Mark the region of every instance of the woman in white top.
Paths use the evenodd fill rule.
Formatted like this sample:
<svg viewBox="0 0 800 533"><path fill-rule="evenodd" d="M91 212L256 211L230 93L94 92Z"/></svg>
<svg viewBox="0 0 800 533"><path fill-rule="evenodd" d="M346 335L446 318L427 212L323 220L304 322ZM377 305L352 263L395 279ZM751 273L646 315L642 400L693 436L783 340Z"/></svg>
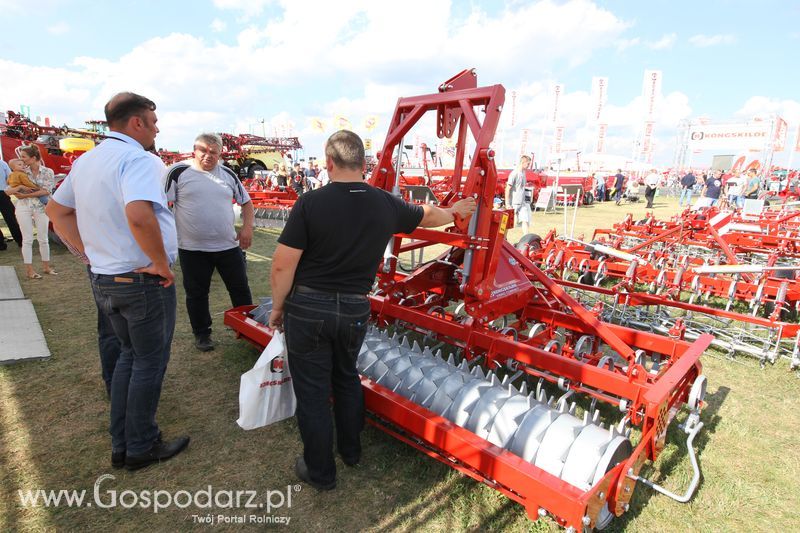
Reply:
<svg viewBox="0 0 800 533"><path fill-rule="evenodd" d="M50 265L50 255L48 234L49 220L44 211L45 205L50 194L55 187L54 172L42 164L41 154L36 146L25 146L18 149L19 157L27 167L26 171L33 182L40 186L39 190L33 191L23 186L11 187L6 190L7 194L12 194L17 197L16 210L16 216L23 237L22 252L27 278L40 280L42 276L33 270L32 259L33 229L35 224L44 274L57 274Z"/></svg>

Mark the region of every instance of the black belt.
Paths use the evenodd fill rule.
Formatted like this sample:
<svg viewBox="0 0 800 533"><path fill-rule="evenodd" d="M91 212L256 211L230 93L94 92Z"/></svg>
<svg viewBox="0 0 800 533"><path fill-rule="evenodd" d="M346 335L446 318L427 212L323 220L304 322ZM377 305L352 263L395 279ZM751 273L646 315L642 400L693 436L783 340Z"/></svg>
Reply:
<svg viewBox="0 0 800 533"><path fill-rule="evenodd" d="M366 298L366 294L337 292L327 291L316 289L307 286L301 285L295 285L292 291L293 293L302 294L316 294L330 296L340 296L360 298Z"/></svg>
<svg viewBox="0 0 800 533"><path fill-rule="evenodd" d="M160 276L142 272L138 273L136 272L128 272L124 273L111 275L107 274L97 274L93 273L92 276L96 279L101 280L112 281L116 283L160 283L166 279Z"/></svg>

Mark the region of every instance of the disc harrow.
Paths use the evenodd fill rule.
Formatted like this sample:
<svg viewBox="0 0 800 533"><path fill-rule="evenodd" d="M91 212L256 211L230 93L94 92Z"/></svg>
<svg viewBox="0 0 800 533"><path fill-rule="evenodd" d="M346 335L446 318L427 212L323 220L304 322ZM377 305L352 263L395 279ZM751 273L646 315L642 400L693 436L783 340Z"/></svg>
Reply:
<svg viewBox="0 0 800 533"><path fill-rule="evenodd" d="M701 474L691 443L704 424L699 420L707 384L699 360L714 338L704 333L692 342L604 322L602 309L586 308L505 239L509 213L492 209L497 176L491 144L506 94L502 86L478 87L474 71L465 70L441 85L438 93L400 99L369 183L389 191L398 191L399 173L392 163L410 129L428 112L436 114L437 136L456 138L455 166L441 204L445 207L465 196L475 197L478 209L469 220L456 219L446 230L419 229L390 239L371 296L372 326L356 360L370 422L383 431L523 505L532 521L548 515L569 531L601 529L629 510L631 498L639 482L684 502L695 492ZM694 474L684 495L675 495L639 475L644 463L657 460L666 443L668 428L680 417ZM273 333L262 323L268 310L248 306L227 310L224 321L240 336L259 347L265 347ZM427 259L406 273L398 270L399 257L434 246ZM475 147L468 160L467 146Z"/></svg>

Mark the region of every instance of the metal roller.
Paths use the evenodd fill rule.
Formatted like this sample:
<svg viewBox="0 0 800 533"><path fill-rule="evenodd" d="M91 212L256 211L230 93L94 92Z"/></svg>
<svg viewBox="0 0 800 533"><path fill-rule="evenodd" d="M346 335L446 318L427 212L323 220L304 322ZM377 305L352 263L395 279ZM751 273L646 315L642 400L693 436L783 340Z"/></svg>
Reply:
<svg viewBox="0 0 800 533"><path fill-rule="evenodd" d="M397 335L389 336L383 331L371 327L362 346L357 363L358 371L381 385L464 428L582 490L588 490L611 468L632 453L631 441L614 428L606 429L598 423L598 411L588 412L581 418L575 416L575 403L568 406L567 399L573 392L567 392L555 406L542 389L530 394L524 383L518 388L509 383L507 377L502 383L493 372L485 373L479 365L471 367L466 360L457 365L452 355L446 361L439 350L436 354ZM591 347L593 338L586 336L577 343L582 350ZM611 514L606 508L601 514L602 521L610 520Z"/></svg>

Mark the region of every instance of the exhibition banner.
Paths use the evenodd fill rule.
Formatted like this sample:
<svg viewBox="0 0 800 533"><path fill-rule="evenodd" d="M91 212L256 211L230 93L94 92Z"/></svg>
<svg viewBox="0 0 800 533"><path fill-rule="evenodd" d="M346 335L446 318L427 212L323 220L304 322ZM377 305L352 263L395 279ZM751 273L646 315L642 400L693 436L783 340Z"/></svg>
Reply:
<svg viewBox="0 0 800 533"><path fill-rule="evenodd" d="M688 147L693 150L724 149L755 150L762 150L768 141L772 123L765 121L738 124L719 124L715 125L709 124L694 124L690 126Z"/></svg>

